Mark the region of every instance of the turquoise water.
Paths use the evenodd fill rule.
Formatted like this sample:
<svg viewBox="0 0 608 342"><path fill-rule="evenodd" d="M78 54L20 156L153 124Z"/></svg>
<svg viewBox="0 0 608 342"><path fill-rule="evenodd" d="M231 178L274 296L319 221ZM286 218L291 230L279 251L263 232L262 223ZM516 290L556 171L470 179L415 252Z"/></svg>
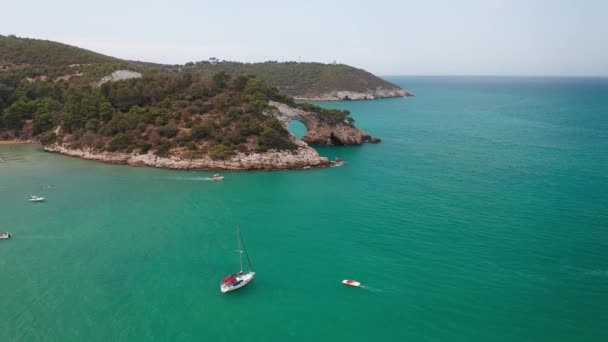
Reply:
<svg viewBox="0 0 608 342"><path fill-rule="evenodd" d="M313 340L356 341L608 341L608 79L399 77L390 79L417 94L415 98L323 104L351 110L359 126L384 140L381 144L352 147L318 148L322 154L347 160L344 167L304 171L225 173L225 182L206 182L210 172L184 172L109 165L40 152L36 146L0 146L0 229L12 232L14 239L0 242L0 341L234 341L244 336L253 341ZM238 269L234 228L240 223L257 275L253 283L235 293L221 294L217 285L223 276ZM343 278L356 278L366 287L357 289L339 284ZM47 203L28 203L30 193L48 197Z"/></svg>
<svg viewBox="0 0 608 342"><path fill-rule="evenodd" d="M296 138L300 139L306 134L307 130L306 126L301 122L297 120L292 120L289 124L288 129Z"/></svg>

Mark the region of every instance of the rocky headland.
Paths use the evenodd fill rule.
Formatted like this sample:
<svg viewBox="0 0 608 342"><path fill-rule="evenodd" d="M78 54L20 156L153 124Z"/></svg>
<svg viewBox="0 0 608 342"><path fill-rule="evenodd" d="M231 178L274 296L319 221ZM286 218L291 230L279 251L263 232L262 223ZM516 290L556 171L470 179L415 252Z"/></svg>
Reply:
<svg viewBox="0 0 608 342"><path fill-rule="evenodd" d="M406 90L399 88L385 88L379 87L373 90L368 89L368 90L360 92L344 90L339 90L326 93L321 95L305 96L294 96L295 100L312 101L332 101L365 100L371 100L385 98L405 97L414 96L413 94Z"/></svg>
<svg viewBox="0 0 608 342"><path fill-rule="evenodd" d="M324 167L329 166L333 163L326 157L322 157L312 148L302 141L296 141L298 148L293 151L269 151L261 153L239 153L224 160L215 160L207 156L196 158L185 158L176 156L160 157L152 153L145 154L99 151L90 148L70 149L66 146L56 144L45 146L44 151L52 152L90 160L95 160L113 164L122 164L134 166L145 166L170 169L193 170L275 170L298 169L306 167Z"/></svg>
<svg viewBox="0 0 608 342"><path fill-rule="evenodd" d="M278 102L270 101L270 105L277 109L268 114L273 115L283 124L286 129L292 120L297 120L303 123L307 129L307 133L301 138L305 142L314 145L330 146L341 145L359 145L368 142L375 143L380 142L380 139L371 136L366 132L354 126L342 121L332 121L328 118L313 112L307 111Z"/></svg>
<svg viewBox="0 0 608 342"><path fill-rule="evenodd" d="M309 130L301 140L297 140L292 134L291 141L298 146L293 150L271 150L264 152L239 153L224 159L214 159L208 156L188 157L176 155L161 157L151 152L143 154L136 152L131 153L102 151L89 147L72 148L69 144L60 144L56 143L44 146L44 151L62 154L89 160L94 160L114 164L121 164L135 166L145 166L170 169L193 170L281 170L331 166L335 162L321 156L309 144L328 146L335 145L357 145L369 142L379 142L380 139L372 137L365 131L343 122L333 122L313 112L305 111L279 102L269 101L273 109L264 114L276 117L286 129L292 119L303 122Z"/></svg>

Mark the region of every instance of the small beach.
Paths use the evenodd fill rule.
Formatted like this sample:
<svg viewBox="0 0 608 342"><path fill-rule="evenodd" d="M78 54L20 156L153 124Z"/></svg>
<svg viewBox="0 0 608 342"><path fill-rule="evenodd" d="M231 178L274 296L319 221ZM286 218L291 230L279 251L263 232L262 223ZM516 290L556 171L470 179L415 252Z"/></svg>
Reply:
<svg viewBox="0 0 608 342"><path fill-rule="evenodd" d="M37 144L37 143L31 140L24 141L16 140L0 140L0 145L14 145L33 144Z"/></svg>

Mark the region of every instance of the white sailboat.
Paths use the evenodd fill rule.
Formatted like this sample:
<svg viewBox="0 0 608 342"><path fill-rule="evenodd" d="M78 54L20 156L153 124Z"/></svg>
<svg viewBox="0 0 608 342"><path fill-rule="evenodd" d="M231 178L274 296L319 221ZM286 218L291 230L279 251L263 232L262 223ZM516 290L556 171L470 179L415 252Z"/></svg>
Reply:
<svg viewBox="0 0 608 342"><path fill-rule="evenodd" d="M240 271L234 274L229 275L223 278L220 284L220 289L222 293L232 291L240 288L248 284L254 278L255 274L249 256L247 252L244 244L240 235L240 230L237 226L237 231L236 231L238 243L238 250L240 261ZM249 267L249 272L244 274L243 268L243 253L245 253Z"/></svg>

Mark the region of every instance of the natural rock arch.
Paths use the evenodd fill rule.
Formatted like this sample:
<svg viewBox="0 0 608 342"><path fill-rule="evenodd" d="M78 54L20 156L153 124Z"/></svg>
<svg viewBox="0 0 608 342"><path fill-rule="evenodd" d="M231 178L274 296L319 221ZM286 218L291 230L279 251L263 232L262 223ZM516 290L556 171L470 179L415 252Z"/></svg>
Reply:
<svg viewBox="0 0 608 342"><path fill-rule="evenodd" d="M297 120L303 123L307 129L307 133L300 139L310 144L324 145L328 146L335 145L356 145L368 142L379 142L380 139L371 137L368 133L344 122L332 122L316 113L312 112L308 112L301 109L292 107L282 103L272 101L269 103L277 109L266 113L276 117L287 130L289 125L292 120Z"/></svg>
<svg viewBox="0 0 608 342"><path fill-rule="evenodd" d="M304 136L305 136L308 131L308 129L304 123L298 119L292 119L288 124L288 131L298 139L300 139Z"/></svg>

